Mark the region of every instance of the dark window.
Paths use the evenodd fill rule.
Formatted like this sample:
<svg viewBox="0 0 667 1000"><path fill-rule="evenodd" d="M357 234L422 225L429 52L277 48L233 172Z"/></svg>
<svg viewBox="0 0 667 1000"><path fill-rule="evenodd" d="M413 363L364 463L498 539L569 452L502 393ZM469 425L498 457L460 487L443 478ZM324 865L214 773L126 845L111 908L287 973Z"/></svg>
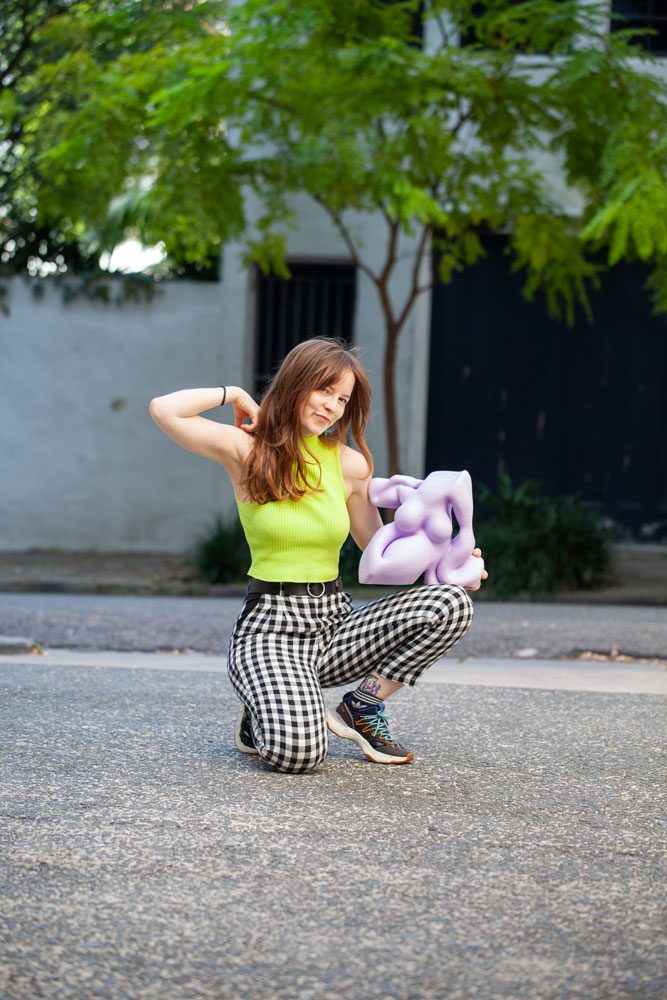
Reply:
<svg viewBox="0 0 667 1000"><path fill-rule="evenodd" d="M611 30L616 31L626 29L646 30L651 29L657 33L639 36L633 40L633 44L640 46L643 50L658 55L667 55L667 0L612 0L611 9L614 14L619 15L624 19L614 18L611 22Z"/></svg>
<svg viewBox="0 0 667 1000"><path fill-rule="evenodd" d="M411 13L411 24L410 33L412 40L412 44L418 47L423 46L424 24L423 26L424 16L424 3L420 3L418 7Z"/></svg>
<svg viewBox="0 0 667 1000"><path fill-rule="evenodd" d="M426 471L437 469L468 469L475 484L495 487L498 472L509 472L515 485L530 477L540 480L544 496L579 495L586 506L612 519L639 539L667 537L667 317L653 315L646 287L647 269L641 264L620 263L601 277L601 287L590 294L595 323L591 325L579 311L571 328L547 317L541 296L527 303L522 293L523 275L511 272L506 237L489 235L484 241L486 256L460 274L450 285L436 284L433 291Z"/></svg>
<svg viewBox="0 0 667 1000"><path fill-rule="evenodd" d="M420 2L415 10L408 10L410 21L410 36L411 40L410 44L421 47L423 43L424 2ZM382 2L388 5L399 5L406 9L406 5L397 0L382 0Z"/></svg>
<svg viewBox="0 0 667 1000"><path fill-rule="evenodd" d="M568 27L564 26L557 31L551 30L548 40L544 38L527 38L523 41L519 39L514 43L518 50L525 53L532 53L547 54L557 43L567 40ZM460 30L460 45L465 46L481 42L475 24L487 11L488 5L482 2L472 3L470 14L474 20L472 24ZM503 48L507 42L500 31L497 36L483 39L486 47L496 47ZM526 0L508 0L507 6L520 6ZM540 25L540 34L543 34L543 29ZM551 0L556 4L561 0Z"/></svg>
<svg viewBox="0 0 667 1000"><path fill-rule="evenodd" d="M292 347L305 340L319 335L340 337L347 341L351 341L355 302L356 271L353 265L322 263L288 263L291 279L258 273L255 375L255 391L258 396L262 395L273 372Z"/></svg>
<svg viewBox="0 0 667 1000"><path fill-rule="evenodd" d="M478 40L474 25L460 31L459 43L461 47L474 44ZM478 19L483 13L484 9L484 5L480 3L473 3L470 13L473 18Z"/></svg>
<svg viewBox="0 0 667 1000"><path fill-rule="evenodd" d="M413 15L412 26L411 33L415 40L415 44L420 46L423 44L424 28L424 3L420 3Z"/></svg>

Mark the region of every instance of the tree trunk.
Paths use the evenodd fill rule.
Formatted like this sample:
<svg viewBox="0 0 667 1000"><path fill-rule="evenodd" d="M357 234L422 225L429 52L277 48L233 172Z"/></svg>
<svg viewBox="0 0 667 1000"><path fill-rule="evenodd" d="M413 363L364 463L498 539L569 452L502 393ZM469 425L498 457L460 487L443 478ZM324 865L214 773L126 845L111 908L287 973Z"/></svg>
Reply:
<svg viewBox="0 0 667 1000"><path fill-rule="evenodd" d="M376 275L369 265L363 262L353 238L343 221L340 213L328 205L324 199L316 198L318 202L329 214L346 243L355 266L361 269L373 283L378 293L385 322L386 342L384 365L385 424L387 436L389 476L399 473L399 449L398 428L395 393L395 367L398 337L418 295L431 285L420 287L419 282L421 264L432 231L430 225L423 225L413 268L411 286L400 316L395 315L388 289L388 284L397 261L397 246L399 235L399 223L385 214L390 234L385 263L381 273Z"/></svg>
<svg viewBox="0 0 667 1000"><path fill-rule="evenodd" d="M395 391L395 363L399 330L394 320L389 316L385 315L386 323L386 346L384 364L384 381L385 415L387 435L389 476L399 473L399 449Z"/></svg>

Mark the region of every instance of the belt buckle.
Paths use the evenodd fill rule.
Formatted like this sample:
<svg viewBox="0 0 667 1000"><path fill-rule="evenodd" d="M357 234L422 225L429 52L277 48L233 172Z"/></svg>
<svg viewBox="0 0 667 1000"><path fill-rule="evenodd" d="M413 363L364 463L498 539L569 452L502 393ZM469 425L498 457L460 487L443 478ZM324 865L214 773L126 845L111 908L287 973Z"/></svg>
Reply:
<svg viewBox="0 0 667 1000"><path fill-rule="evenodd" d="M311 591L311 583L307 583L307 591L308 595L314 598L319 598L323 597L326 592L326 587L324 582L317 582L313 585L318 585L322 587L321 593L317 594L313 594Z"/></svg>
<svg viewBox="0 0 667 1000"><path fill-rule="evenodd" d="M279 584L279 596L283 597L284 595L284 583L281 581Z"/></svg>

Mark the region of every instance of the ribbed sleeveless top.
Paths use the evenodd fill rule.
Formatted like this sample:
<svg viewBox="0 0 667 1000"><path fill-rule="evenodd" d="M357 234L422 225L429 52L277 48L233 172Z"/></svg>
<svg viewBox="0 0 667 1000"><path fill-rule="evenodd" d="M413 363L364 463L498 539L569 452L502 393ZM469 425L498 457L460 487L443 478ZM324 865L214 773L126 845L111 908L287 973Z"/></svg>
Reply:
<svg viewBox="0 0 667 1000"><path fill-rule="evenodd" d="M240 520L251 552L252 561L248 575L261 580L276 582L325 582L337 578L340 549L349 534L350 524L346 503L347 499L338 446L326 446L318 436L311 436L304 440L319 464L321 471L306 453L308 486L319 487L323 492L307 494L298 501L288 499L262 504L237 502Z"/></svg>

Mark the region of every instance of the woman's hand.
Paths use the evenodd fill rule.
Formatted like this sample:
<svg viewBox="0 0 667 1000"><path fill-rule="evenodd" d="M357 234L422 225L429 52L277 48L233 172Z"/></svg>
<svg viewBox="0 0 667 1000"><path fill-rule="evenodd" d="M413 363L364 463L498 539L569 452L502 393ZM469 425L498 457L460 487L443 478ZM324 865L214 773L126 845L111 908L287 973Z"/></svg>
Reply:
<svg viewBox="0 0 667 1000"><path fill-rule="evenodd" d="M482 580L486 580L488 578L488 574L486 570L483 570L480 581L475 587L464 588L472 591L476 591L480 589ZM476 557L481 558L483 552L478 548L474 548L472 555Z"/></svg>
<svg viewBox="0 0 667 1000"><path fill-rule="evenodd" d="M257 425L257 419L259 412L259 406L245 390L239 388L235 388L232 400L234 411L235 426L248 433L254 433ZM243 422L249 418L249 423Z"/></svg>

